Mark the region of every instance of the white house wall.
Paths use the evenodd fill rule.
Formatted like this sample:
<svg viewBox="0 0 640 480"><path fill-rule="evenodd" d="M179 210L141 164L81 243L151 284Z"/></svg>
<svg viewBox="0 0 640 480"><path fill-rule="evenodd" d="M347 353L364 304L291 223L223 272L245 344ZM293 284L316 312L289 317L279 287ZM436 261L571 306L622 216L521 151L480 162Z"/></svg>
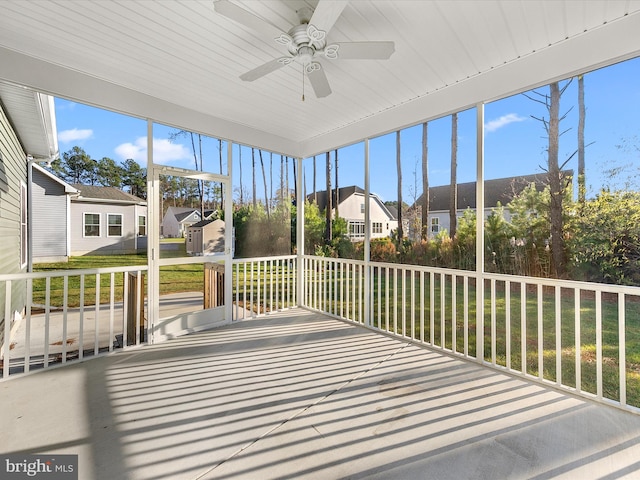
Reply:
<svg viewBox="0 0 640 480"><path fill-rule="evenodd" d="M136 237L138 230L138 214L146 216L146 207L133 205L120 205L81 201L71 201L71 255L76 256L90 254L127 254L136 253ZM84 237L84 213L94 213L100 215L100 235L96 237ZM107 228L108 214L122 214L122 237L107 237Z"/></svg>
<svg viewBox="0 0 640 480"><path fill-rule="evenodd" d="M33 168L32 195L32 253L34 263L64 261L68 259L68 227L67 223L68 215L68 200L64 186Z"/></svg>
<svg viewBox="0 0 640 480"><path fill-rule="evenodd" d="M372 228L374 223L382 223L382 233L375 233L371 232L371 238L378 238L389 237L392 231L397 228L397 221L390 219L387 213L383 208L376 197L372 195L370 197L370 219ZM339 216L349 221L364 221L364 211L363 207L365 203L364 194L358 193L354 193L339 204Z"/></svg>
<svg viewBox="0 0 640 480"><path fill-rule="evenodd" d="M6 192L0 187L0 273L4 274L17 273L26 271L26 264L21 266L20 243L21 212L20 191L22 181L26 185L27 178L26 155L0 103L0 151L2 155L3 169L7 179ZM25 306L26 290L26 284L22 282L13 282L11 307L13 312L22 312ZM0 309L0 345L4 331L4 309ZM0 305L4 305L5 299L4 284L0 290Z"/></svg>

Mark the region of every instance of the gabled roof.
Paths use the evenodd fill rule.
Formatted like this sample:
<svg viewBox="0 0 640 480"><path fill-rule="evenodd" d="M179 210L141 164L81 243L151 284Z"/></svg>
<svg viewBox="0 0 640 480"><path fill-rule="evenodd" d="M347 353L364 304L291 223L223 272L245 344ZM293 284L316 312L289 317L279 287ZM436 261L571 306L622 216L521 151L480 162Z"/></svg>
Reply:
<svg viewBox="0 0 640 480"><path fill-rule="evenodd" d="M188 228L199 228L204 227L212 223L217 222L224 224L224 221L220 219L206 219L201 221L200 221L189 226Z"/></svg>
<svg viewBox="0 0 640 480"><path fill-rule="evenodd" d="M78 190L55 175L39 165L33 162L32 166L35 172L39 172L44 175L48 177L59 184L63 187L66 193L70 194L74 194L78 193Z"/></svg>
<svg viewBox="0 0 640 480"><path fill-rule="evenodd" d="M496 179L486 180L484 184L485 198L485 208L495 208L499 201L502 206L507 204L529 184L534 183L537 190L542 191L547 184L547 175L542 173ZM436 186L429 189L429 211L449 211L449 203L450 185ZM476 208L476 181L457 184L457 209ZM573 176L573 170L567 170L563 172L565 176ZM417 206L422 203L422 194L416 201Z"/></svg>
<svg viewBox="0 0 640 480"><path fill-rule="evenodd" d="M338 198L341 204L351 196L355 194L364 195L365 191L360 187L354 185L345 187L332 190L332 205L335 210L336 197L336 193L338 194ZM377 202L385 213L388 215L391 220L397 220L397 210L392 212L387 205L385 205L375 193L370 193L370 198ZM315 193L317 197L317 203L318 207L321 211L326 208L327 200L327 196L326 191L319 191ZM307 200L310 202L314 201L314 193L307 195Z"/></svg>
<svg viewBox="0 0 640 480"><path fill-rule="evenodd" d="M146 205L146 201L136 196L113 187L107 187L88 185L76 184L72 184L73 187L79 191L79 195L72 200L77 201L98 201L116 203L122 203Z"/></svg>
<svg viewBox="0 0 640 480"><path fill-rule="evenodd" d="M338 197L341 203L345 201L349 197L355 193L365 194L363 189L357 186L353 185L354 186L343 187L338 189ZM320 210L324 210L326 208L327 200L327 195L326 191L318 191L314 193L307 195L307 200L311 203L317 196L317 204ZM334 189L330 192L332 192L332 203L335 209L336 197L336 190Z"/></svg>

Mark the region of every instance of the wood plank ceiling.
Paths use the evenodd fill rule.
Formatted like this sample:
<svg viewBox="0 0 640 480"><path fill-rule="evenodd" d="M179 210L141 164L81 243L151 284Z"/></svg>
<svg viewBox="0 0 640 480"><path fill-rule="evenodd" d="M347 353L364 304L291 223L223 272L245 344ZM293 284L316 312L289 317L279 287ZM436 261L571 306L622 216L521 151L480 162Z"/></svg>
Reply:
<svg viewBox="0 0 640 480"><path fill-rule="evenodd" d="M118 1L62 0L3 0L0 9L0 79L22 83L58 95L143 117L150 116L152 102L161 102L168 119L172 106L201 115L188 127L244 143L296 156L306 156L406 126L450 111L544 83L549 79L640 54L640 35L628 33L640 31L640 0L475 1L351 0L329 33L330 42L388 40L395 41L395 52L389 60L322 60L333 94L318 100L305 81L306 101L301 101L303 79L299 64L288 66L250 83L237 78L243 73L285 53L285 47L215 12L211 0L122 0ZM286 32L297 20L296 10L304 6L314 7L317 1L303 0L231 1ZM145 96L139 101L120 102L94 91L86 79L96 79ZM56 85L54 72L67 71L70 80Z"/></svg>

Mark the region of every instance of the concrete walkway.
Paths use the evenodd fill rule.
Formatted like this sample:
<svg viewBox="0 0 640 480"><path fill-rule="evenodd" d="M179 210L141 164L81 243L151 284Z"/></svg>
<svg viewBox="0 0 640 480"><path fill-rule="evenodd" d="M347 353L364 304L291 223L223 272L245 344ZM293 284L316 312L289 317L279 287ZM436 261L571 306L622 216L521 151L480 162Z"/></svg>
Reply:
<svg viewBox="0 0 640 480"><path fill-rule="evenodd" d="M0 452L79 454L79 479L333 479L352 478L409 479L640 478L640 416L606 407L314 313L292 310L165 342L0 382Z"/></svg>

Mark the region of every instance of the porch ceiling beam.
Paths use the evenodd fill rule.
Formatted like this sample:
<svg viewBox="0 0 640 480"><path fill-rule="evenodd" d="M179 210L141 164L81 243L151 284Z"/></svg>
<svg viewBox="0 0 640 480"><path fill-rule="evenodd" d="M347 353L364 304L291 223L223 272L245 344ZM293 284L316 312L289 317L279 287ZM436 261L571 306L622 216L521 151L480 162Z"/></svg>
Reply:
<svg viewBox="0 0 640 480"><path fill-rule="evenodd" d="M299 143L266 132L181 106L86 74L5 48L0 47L0 80L28 87L40 92L143 119L149 119L155 122L258 148L289 156L299 156Z"/></svg>

